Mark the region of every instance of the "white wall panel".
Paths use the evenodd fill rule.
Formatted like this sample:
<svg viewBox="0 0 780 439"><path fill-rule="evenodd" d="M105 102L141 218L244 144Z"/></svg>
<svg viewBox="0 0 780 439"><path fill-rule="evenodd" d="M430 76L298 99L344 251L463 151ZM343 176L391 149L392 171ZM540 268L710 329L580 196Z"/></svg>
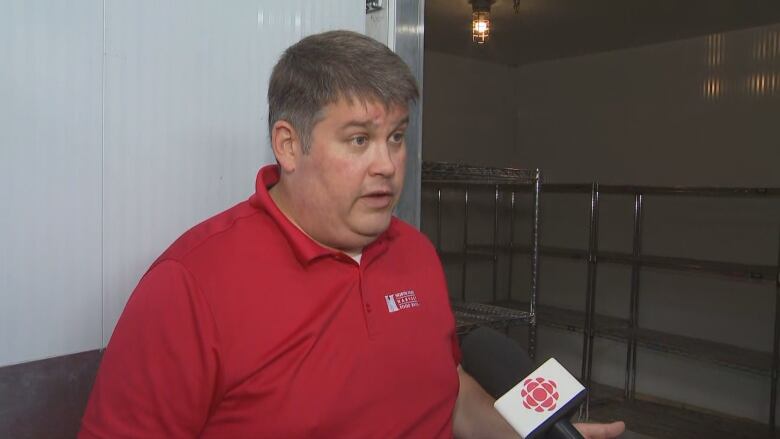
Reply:
<svg viewBox="0 0 780 439"><path fill-rule="evenodd" d="M0 366L100 347L101 283L101 210L100 206L101 124L102 2L98 0L69 2L15 0L0 2L0 162Z"/></svg>
<svg viewBox="0 0 780 439"><path fill-rule="evenodd" d="M269 72L283 49L304 35L339 27L363 32L365 4L359 0L235 1L229 2L180 0L167 2L106 0L106 47L104 201L104 340L105 344L130 293L149 264L185 229L251 195L257 168L273 160L267 141L267 105L265 97Z"/></svg>

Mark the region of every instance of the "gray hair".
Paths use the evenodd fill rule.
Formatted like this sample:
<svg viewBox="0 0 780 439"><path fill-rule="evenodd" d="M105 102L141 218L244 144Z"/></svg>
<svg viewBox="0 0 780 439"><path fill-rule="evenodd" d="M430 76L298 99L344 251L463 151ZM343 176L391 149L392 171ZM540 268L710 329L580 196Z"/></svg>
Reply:
<svg viewBox="0 0 780 439"><path fill-rule="evenodd" d="M269 112L268 116L269 136L275 123L280 120L288 121L301 136L303 153L308 153L311 147L311 134L314 127L321 118L323 108L341 98L379 101L386 107L395 106L407 106L418 98L419 94L416 82L408 67L401 58L381 43L366 36L350 31L331 31L306 37L286 50L273 69L269 83L268 96Z"/></svg>

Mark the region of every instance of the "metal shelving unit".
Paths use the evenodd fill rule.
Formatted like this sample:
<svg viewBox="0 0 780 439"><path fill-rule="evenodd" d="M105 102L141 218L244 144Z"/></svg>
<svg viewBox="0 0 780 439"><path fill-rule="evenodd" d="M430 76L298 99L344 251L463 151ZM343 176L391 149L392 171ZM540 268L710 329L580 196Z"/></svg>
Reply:
<svg viewBox="0 0 780 439"><path fill-rule="evenodd" d="M588 280L583 330L583 351L582 376L587 386L592 383L593 338L599 336L627 342L627 353L624 398L629 401L635 400L636 388L637 348L641 347L682 356L768 377L770 382L770 411L768 419L770 430L774 433L776 422L775 418L778 378L778 344L780 340L780 252L778 249L778 265L756 265L698 259L645 255L642 250L642 238L645 197L649 195L744 198L745 197L780 198L780 188L738 188L611 186L592 184L590 188L590 239L588 249L542 248L542 254L557 257L573 258L586 260L588 265ZM756 351L721 343L641 328L638 321L641 270L649 267L667 270L715 275L732 279L740 279L758 282L770 282L775 284L775 326L772 352ZM600 263L626 264L632 267L629 317L625 325L599 325L594 311L597 268ZM606 252L598 249L599 207L600 196L604 193L632 196L634 200L632 253ZM546 185L544 191L562 193L588 193L587 185Z"/></svg>
<svg viewBox="0 0 780 439"><path fill-rule="evenodd" d="M773 353L746 349L731 345L640 328L630 320L594 314L595 322L591 330L594 336L620 341L633 342L639 347L680 355L763 376L772 377L772 363ZM769 265L743 264L685 258L681 258L599 251L597 256L599 262L708 274L734 280L746 280L756 282L774 282L778 267ZM537 308L538 324L582 333L586 325L587 316L584 312L546 306L539 304ZM540 246L540 256L588 261L587 251L578 249ZM633 400L635 386L633 378L636 365L627 372L627 387L631 393L624 396ZM524 309L527 305L522 302L502 301L494 304L509 308ZM485 246L475 245L469 249L474 258L485 258ZM529 247L515 246L513 252L526 255ZM508 246L502 246L499 251L508 252ZM632 285L632 291L638 291L640 285ZM637 316L638 310L632 304L633 313ZM635 347L629 347L633 358ZM632 275L632 284L638 280Z"/></svg>
<svg viewBox="0 0 780 439"><path fill-rule="evenodd" d="M642 247L643 222L646 196L749 198L780 199L780 188L735 188L627 186L588 184L544 184L544 193L590 194L588 247L584 249L540 246L538 241L531 246L515 244L513 229L508 243L496 243L498 216L498 195L496 196L493 243L473 243L468 241L468 231L466 226L461 250L440 252L443 261L461 263L461 288L465 291L465 268L468 261L492 261L494 270L499 256L512 258L516 254L580 260L588 264L584 311L576 311L533 303L498 300L494 275L492 304L504 309L530 310L533 323L581 333L583 337L582 379L588 387L592 384L593 344L596 337L627 343L625 384L619 399L628 404L642 404L636 398L637 347L678 355L769 378L770 412L768 422L771 432L775 430L775 413L777 397L780 331L780 248L777 265L744 264L720 261L644 254ZM638 320L642 270L648 268L711 275L733 280L775 284L775 314L773 348L771 352L753 350L722 343L642 328ZM599 250L599 205L602 194L626 195L633 198L633 235L631 253ZM598 266L605 263L631 266L630 305L627 319L598 315L595 311ZM514 223L515 195L530 192L529 184L510 184L512 201L510 209L511 222ZM437 220L436 239L437 247L441 249L441 186L436 186ZM468 192L464 201L464 217L468 224ZM610 392L612 398L618 393ZM538 275L538 260L535 265ZM538 285L538 276L533 282ZM539 194L533 198L538 202ZM533 211L538 215L538 208Z"/></svg>
<svg viewBox="0 0 780 439"><path fill-rule="evenodd" d="M459 333L465 333L479 324L508 329L512 325L527 325L529 329L529 355L533 358L535 354L536 338L536 303L538 295L541 189L541 175L539 170L526 170L507 168L482 167L450 163L422 162L422 184L431 188L436 193L437 207L435 245L442 255L441 227L443 219L441 214L442 190L446 188L463 192L463 233L461 250L456 256L461 266L461 300L453 306ZM515 194L520 190L532 193L531 214L530 247L526 247L531 257L531 275L529 303L521 310L468 302L466 291L467 264L471 256L469 237L469 220L470 194L476 188L488 188L493 190L493 241L490 245L491 251L486 256L492 263L493 274L492 279L493 302L497 301L498 257L499 202L502 196L508 194L511 205L509 254L511 259L515 231L514 226ZM511 270L509 270L509 283L512 283Z"/></svg>

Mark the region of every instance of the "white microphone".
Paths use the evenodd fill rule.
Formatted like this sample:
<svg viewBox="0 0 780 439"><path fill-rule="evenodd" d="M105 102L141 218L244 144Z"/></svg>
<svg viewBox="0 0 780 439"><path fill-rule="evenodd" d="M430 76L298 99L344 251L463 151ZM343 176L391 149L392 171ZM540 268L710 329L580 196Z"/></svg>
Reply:
<svg viewBox="0 0 780 439"><path fill-rule="evenodd" d="M565 368L552 357L497 400L494 405L497 410L516 431L525 439L543 438L550 439L582 439L581 435L572 425L569 420L573 413L585 398L586 390Z"/></svg>

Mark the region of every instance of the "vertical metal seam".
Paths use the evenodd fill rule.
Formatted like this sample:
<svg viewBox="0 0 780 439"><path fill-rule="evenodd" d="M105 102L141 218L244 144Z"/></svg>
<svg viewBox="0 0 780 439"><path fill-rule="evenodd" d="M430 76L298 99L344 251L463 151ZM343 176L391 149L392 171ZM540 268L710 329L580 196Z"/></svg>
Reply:
<svg viewBox="0 0 780 439"><path fill-rule="evenodd" d="M410 110L410 124L407 133L407 176L401 198L396 209L401 218L414 225L419 229L421 223L422 143L423 102L424 84L424 28L423 24L424 10L424 0L412 0L400 1L395 2L392 12L388 11L388 21L393 20L394 33L388 39L393 39L392 50L398 54L406 63L409 67L418 84L420 96L416 103Z"/></svg>
<svg viewBox="0 0 780 439"><path fill-rule="evenodd" d="M106 0L102 0L102 43L101 66L101 81L100 104L101 119L100 126L101 145L100 170L100 320L100 339L101 337L100 349L102 350L107 343L105 335L105 231L105 106L107 58L106 31Z"/></svg>

